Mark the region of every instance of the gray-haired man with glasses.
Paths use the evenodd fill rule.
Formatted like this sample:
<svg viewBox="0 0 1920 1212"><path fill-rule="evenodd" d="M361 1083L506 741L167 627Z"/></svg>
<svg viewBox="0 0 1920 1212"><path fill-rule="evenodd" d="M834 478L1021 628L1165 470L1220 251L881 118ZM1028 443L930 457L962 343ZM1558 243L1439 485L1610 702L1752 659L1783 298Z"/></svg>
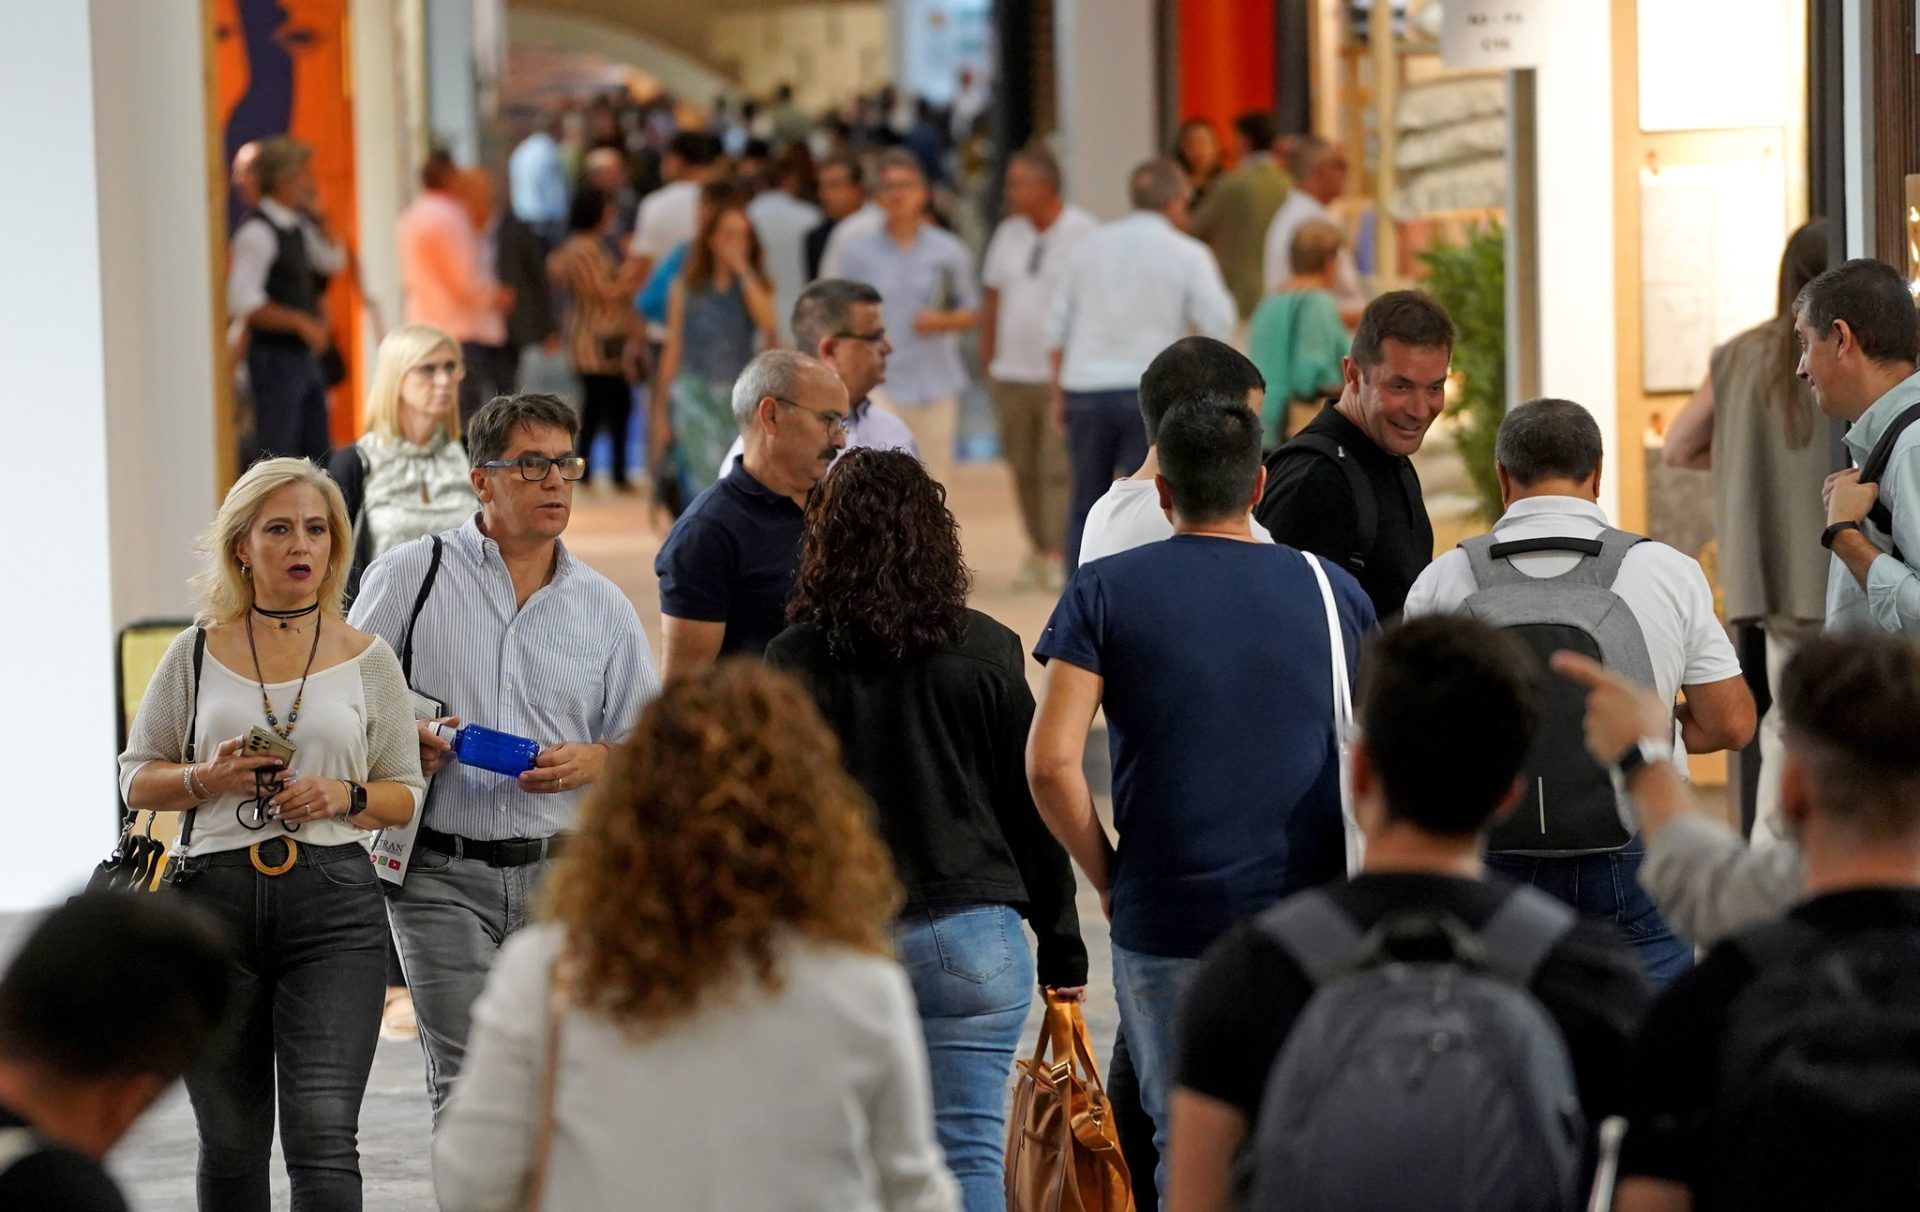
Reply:
<svg viewBox="0 0 1920 1212"><path fill-rule="evenodd" d="M504 938L527 924L542 881L576 817L581 793L601 777L611 750L660 686L634 607L613 583L575 558L560 540L586 460L575 450L579 419L567 402L546 394L496 398L476 414L466 433L473 485L482 507L463 527L392 549L369 567L351 616L354 625L382 637L401 655L416 694L444 704L436 719L421 721L422 766L434 777L405 876L388 903L396 941L416 1008L436 1118L464 1059L471 1009ZM430 724L466 722L533 740L542 746L533 768L515 778L460 764Z"/></svg>
<svg viewBox="0 0 1920 1212"><path fill-rule="evenodd" d="M674 525L656 559L662 613L664 674L669 678L698 670L726 654L760 655L786 625L785 614L797 566L805 501L847 442L849 393L840 376L819 360L794 351L774 350L757 356L735 381L732 406L743 436L743 451L718 482L695 499Z"/></svg>

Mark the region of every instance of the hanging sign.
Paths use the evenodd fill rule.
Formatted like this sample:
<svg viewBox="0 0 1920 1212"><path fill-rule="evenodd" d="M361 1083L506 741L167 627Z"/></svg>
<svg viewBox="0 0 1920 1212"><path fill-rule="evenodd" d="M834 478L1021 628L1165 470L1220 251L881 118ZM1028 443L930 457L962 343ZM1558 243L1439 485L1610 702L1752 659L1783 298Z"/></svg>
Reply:
<svg viewBox="0 0 1920 1212"><path fill-rule="evenodd" d="M1456 69L1498 69L1538 67L1545 38L1546 4L1541 0L1444 0L1442 11L1441 46L1444 65Z"/></svg>

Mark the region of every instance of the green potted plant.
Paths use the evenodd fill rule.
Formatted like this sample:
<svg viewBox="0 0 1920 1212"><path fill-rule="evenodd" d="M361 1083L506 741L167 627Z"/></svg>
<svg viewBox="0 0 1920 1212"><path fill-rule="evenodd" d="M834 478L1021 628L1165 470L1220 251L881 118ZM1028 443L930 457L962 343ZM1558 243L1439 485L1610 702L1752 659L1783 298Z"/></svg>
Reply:
<svg viewBox="0 0 1920 1212"><path fill-rule="evenodd" d="M1503 509L1495 467L1494 446L1506 403L1505 258L1504 229L1497 223L1472 226L1462 244L1437 244L1418 254L1427 271L1423 286L1449 311L1458 333L1452 363L1460 388L1447 410L1459 419L1453 438L1472 482L1483 520L1497 520Z"/></svg>

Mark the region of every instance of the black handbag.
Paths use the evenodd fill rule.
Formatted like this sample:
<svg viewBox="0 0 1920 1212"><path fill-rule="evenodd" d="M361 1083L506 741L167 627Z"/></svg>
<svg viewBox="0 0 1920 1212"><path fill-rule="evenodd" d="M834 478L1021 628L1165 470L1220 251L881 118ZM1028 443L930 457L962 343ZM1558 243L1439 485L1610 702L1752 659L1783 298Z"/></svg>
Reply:
<svg viewBox="0 0 1920 1212"><path fill-rule="evenodd" d="M154 889L159 874L164 868L168 852L166 844L151 835L158 813L147 811L144 827L137 829L141 813L128 809L119 841L110 855L96 866L87 883L87 892L144 892ZM195 761L195 732L197 725L198 694L206 641L206 629L196 627L192 665L192 683L184 759L189 765ZM192 808L183 813L180 844L184 846L191 835Z"/></svg>

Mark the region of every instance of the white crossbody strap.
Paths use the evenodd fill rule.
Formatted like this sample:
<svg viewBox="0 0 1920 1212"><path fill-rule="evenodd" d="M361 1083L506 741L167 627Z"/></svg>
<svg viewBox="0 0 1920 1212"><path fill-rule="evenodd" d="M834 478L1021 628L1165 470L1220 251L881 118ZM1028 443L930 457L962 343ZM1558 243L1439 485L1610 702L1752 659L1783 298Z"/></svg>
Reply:
<svg viewBox="0 0 1920 1212"><path fill-rule="evenodd" d="M1330 672L1343 831L1348 872L1350 876L1358 872L1363 852L1363 843L1354 813L1351 783L1351 745L1355 730L1350 681L1343 634L1337 603L1328 577L1319 558L1302 552L1314 575L1322 598L1330 649Z"/></svg>

